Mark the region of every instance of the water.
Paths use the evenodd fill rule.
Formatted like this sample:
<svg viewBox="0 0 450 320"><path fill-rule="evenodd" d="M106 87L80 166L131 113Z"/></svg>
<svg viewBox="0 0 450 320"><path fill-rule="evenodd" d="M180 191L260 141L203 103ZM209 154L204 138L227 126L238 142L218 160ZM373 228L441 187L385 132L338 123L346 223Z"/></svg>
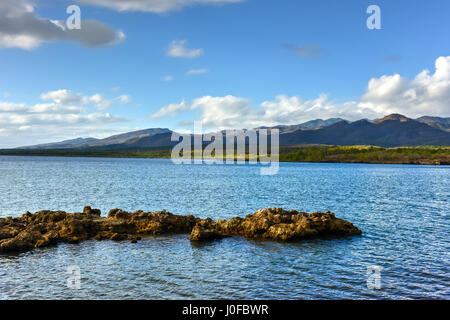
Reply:
<svg viewBox="0 0 450 320"><path fill-rule="evenodd" d="M245 215L266 207L280 207L311 212L331 210L339 217L351 221L363 231L362 236L333 240L320 239L291 243L249 241L236 237L199 245L191 244L187 235L148 237L137 243L104 241L89 241L79 244L61 244L56 247L44 248L21 254L0 256L0 298L95 299L127 298L132 299L410 299L428 298L450 299L450 245L449 241L450 185L450 166L373 165L367 164L316 164L282 163L279 174L274 176L260 176L259 167L248 165L175 165L169 160L135 159L25 157L0 157L0 216L19 216L26 211L51 210L79 211L86 205L102 209L103 214L115 207L127 210L168 210L176 214L193 214L199 217L226 218ZM81 290L67 288L67 268L73 264L81 268ZM381 266L381 290L369 289L367 269L371 266Z"/></svg>

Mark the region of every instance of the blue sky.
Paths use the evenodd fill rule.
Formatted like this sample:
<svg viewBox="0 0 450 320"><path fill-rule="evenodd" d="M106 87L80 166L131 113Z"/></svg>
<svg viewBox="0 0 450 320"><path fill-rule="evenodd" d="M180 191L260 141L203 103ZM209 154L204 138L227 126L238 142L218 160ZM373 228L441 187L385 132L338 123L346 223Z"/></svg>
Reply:
<svg viewBox="0 0 450 320"><path fill-rule="evenodd" d="M192 130L191 121L202 120L207 128L246 127L262 125L299 123L311 119L338 116L352 120L365 117L374 118L393 112L399 112L412 117L423 115L450 116L449 55L450 1L372 1L350 0L341 1L309 0L204 0L192 5L193 0L180 0L182 7L170 7L171 0L162 8L157 0L136 0L137 8L120 7L122 0L111 0L107 6L103 0L58 1L40 0L6 0L5 4L0 4L0 15L24 11L27 5L33 7L32 17L19 17L25 19L66 20L66 7L75 3L81 8L82 28L86 19L96 20L107 26L110 38L96 40L89 47L79 38L64 35L50 36L31 27L23 31L8 27L8 21L0 25L0 125L0 148L53 141L81 136L103 137L111 134L140 128L163 127L179 130ZM381 30L368 30L366 8L373 3L381 8ZM181 44L185 57L170 55L171 44ZM417 76L425 69L429 70L428 76ZM96 29L84 30L91 35L96 35ZM189 70L202 70L188 76ZM122 31L124 39L115 38ZM439 73L435 70L439 56ZM35 106L46 103L46 109ZM151 117L164 107L157 117Z"/></svg>

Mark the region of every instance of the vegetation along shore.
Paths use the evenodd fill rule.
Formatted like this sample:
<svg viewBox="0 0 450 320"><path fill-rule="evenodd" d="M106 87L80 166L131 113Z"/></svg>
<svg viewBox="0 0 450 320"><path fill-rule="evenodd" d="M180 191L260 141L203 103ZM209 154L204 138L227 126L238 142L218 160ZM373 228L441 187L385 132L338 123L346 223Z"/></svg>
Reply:
<svg viewBox="0 0 450 320"><path fill-rule="evenodd" d="M431 146L401 147L388 148L371 146L340 146L318 145L301 145L299 146L280 147L280 155L279 160L282 162L308 162L343 163L367 163L390 164L411 164L434 165L450 165L450 147ZM153 148L151 149L109 150L87 149L8 149L0 150L0 155L31 156L54 156L77 157L100 157L123 158L171 158L171 148Z"/></svg>

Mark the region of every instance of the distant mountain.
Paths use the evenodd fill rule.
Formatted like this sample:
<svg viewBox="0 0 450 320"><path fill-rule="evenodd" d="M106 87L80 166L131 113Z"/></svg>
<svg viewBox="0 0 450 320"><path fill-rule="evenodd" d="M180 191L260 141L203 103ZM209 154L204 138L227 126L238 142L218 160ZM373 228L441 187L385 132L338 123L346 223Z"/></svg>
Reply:
<svg viewBox="0 0 450 320"><path fill-rule="evenodd" d="M54 143L40 144L32 146L24 147L20 147L20 149L50 149L69 148L73 148L81 144L86 144L93 143L99 139L91 138L75 138L77 139L66 140L59 142Z"/></svg>
<svg viewBox="0 0 450 320"><path fill-rule="evenodd" d="M131 140L133 140L151 137L157 135L163 134L172 133L172 131L166 128L151 128L153 129L148 129L136 131L131 132L112 136L107 138L95 141L91 143L87 143L86 145L83 145L83 147L90 147L103 146L120 144L127 143Z"/></svg>
<svg viewBox="0 0 450 320"><path fill-rule="evenodd" d="M346 121L346 120L339 118L330 118L325 120L319 119L309 121L302 124L299 126L303 129L313 129L313 130L328 126L342 121Z"/></svg>
<svg viewBox="0 0 450 320"><path fill-rule="evenodd" d="M107 144L99 146L91 146L87 149L100 150L125 150L142 149L159 148L163 148L172 147L178 143L178 141L171 141L172 131L169 132L161 133L149 136L137 137L132 138L120 143L111 144Z"/></svg>
<svg viewBox="0 0 450 320"><path fill-rule="evenodd" d="M88 148L97 147L102 148L108 146L114 145L125 144L131 141L135 141L137 139L146 138L161 134L167 133L171 134L171 130L164 128L154 128L150 129L147 129L111 136L104 139L99 139L89 138L85 139L81 138L54 143L44 144L24 147L20 147L20 149L55 149L62 148L60 149L69 148Z"/></svg>
<svg viewBox="0 0 450 320"><path fill-rule="evenodd" d="M306 144L351 145L369 145L387 147L433 145L450 146L450 131L446 131L440 128L448 125L448 118L422 117L416 120L397 114L391 114L381 119L370 121L365 119L353 122L337 118L324 120L318 119L297 125L270 127L261 127L256 129L271 129L276 128L280 129L280 146L288 146ZM179 141L171 141L172 131L168 129L154 128L121 134L102 139L93 138L68 140L51 144L44 144L21 148L22 149L60 149L64 148L98 150L124 150L158 148L165 148L175 146ZM440 123L441 127L437 127L436 123Z"/></svg>
<svg viewBox="0 0 450 320"><path fill-rule="evenodd" d="M284 133L291 132L298 130L315 130L323 127L328 126L341 121L346 121L346 120L339 118L331 118L326 120L318 119L312 120L307 122L295 125L282 125L271 127L260 127L256 129L279 129L280 133Z"/></svg>
<svg viewBox="0 0 450 320"><path fill-rule="evenodd" d="M391 114L389 115L384 117L373 121L374 124L378 124L387 121L393 121L406 122L412 120L412 119L406 117L400 114Z"/></svg>
<svg viewBox="0 0 450 320"><path fill-rule="evenodd" d="M432 145L437 145L450 146L450 133L398 114L393 114L372 122L365 120L361 120L350 123L343 121L334 124L317 130L297 130L297 131L280 135L280 145L318 144L341 145L370 145L386 147L409 146Z"/></svg>
<svg viewBox="0 0 450 320"><path fill-rule="evenodd" d="M425 123L430 126L446 131L450 131L450 118L432 117L428 116L424 116L417 119L415 120L420 122Z"/></svg>

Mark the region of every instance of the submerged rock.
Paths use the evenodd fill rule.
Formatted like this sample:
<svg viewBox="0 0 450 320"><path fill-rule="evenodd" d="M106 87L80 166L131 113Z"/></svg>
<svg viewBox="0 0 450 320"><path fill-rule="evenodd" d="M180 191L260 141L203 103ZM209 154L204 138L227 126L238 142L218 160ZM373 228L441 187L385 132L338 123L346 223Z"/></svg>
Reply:
<svg viewBox="0 0 450 320"><path fill-rule="evenodd" d="M0 252L20 252L56 244L60 242L77 243L93 238L99 241L107 239L117 241L128 240L135 244L144 235L155 235L175 233L190 234L189 238L193 241L205 241L238 235L242 236L248 239L290 241L322 236L343 236L358 235L362 232L351 223L335 217L334 213L328 212L305 213L292 210L287 211L280 208L269 208L258 211L243 218L236 217L229 220L200 219L190 215L175 215L164 210L160 212L145 212L139 210L131 213L118 209L111 209L107 217L100 217L100 210L86 206L81 213L67 213L63 211L40 211L33 214L28 212L19 218L0 218Z"/></svg>

